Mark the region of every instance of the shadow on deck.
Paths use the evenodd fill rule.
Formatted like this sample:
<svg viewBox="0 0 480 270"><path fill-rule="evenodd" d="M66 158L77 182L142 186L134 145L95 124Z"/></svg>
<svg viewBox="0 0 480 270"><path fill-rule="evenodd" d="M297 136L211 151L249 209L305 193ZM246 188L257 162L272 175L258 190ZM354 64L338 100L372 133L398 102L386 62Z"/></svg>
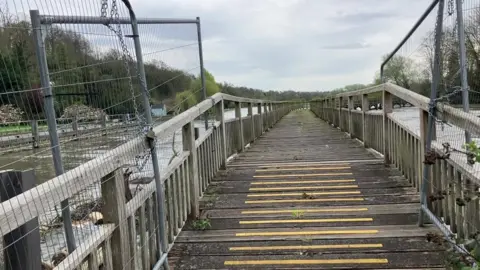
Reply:
<svg viewBox="0 0 480 270"><path fill-rule="evenodd" d="M202 218L209 220L203 226L206 230L197 230L202 224L189 221L178 237L170 254L170 263L173 269L242 269L246 268L271 269L439 269L444 267L442 248L427 241L425 235L435 230L434 226L417 227L419 195L399 171L384 165L383 159L364 148L362 144L317 118L310 111L296 110L284 117L273 129L266 133L247 150L239 155L228 165L227 170L219 173L209 187L202 200Z"/></svg>

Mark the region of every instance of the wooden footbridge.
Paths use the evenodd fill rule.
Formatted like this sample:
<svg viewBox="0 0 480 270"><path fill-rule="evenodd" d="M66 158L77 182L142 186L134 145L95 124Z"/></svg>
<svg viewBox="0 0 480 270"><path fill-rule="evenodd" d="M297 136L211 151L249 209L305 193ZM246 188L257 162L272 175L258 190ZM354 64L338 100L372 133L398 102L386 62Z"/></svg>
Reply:
<svg viewBox="0 0 480 270"><path fill-rule="evenodd" d="M417 225L419 202L418 193L398 170L390 166L385 166L383 159L365 149L361 143L316 117L310 110L296 110L283 117L276 126L253 144L251 148L242 153L214 178L201 201L201 218L208 219L210 226L204 231L195 230L190 222L179 235L171 252L171 262L175 269L217 269L244 268L273 269L277 268L300 269L356 269L405 268L409 269L442 267L443 263L439 246L426 241L426 235L433 229L430 225L422 229Z"/></svg>
<svg viewBox="0 0 480 270"><path fill-rule="evenodd" d="M52 207L94 185L101 187L103 223L58 265L56 269L249 269L445 269L445 246L433 240L447 230L465 239L474 234L480 222L478 200L472 200L461 207L455 202L466 194L478 190L479 179L471 167L467 167L464 155L452 153L449 159L438 159L427 165L423 163L429 99L392 84L388 83L308 103L262 101L217 94L153 129L157 138L166 138L181 129L183 149L154 182L145 185L131 198L125 198L125 187L122 173L125 165L131 163L143 148L144 138L132 141L47 182L2 203L0 229L4 236L45 213ZM480 119L443 104L436 109L446 123L478 136L480 132ZM392 101L395 97L415 106L419 117L418 131L412 130L393 116ZM199 139L194 136L193 121L207 111L215 115L217 120ZM368 111L369 95L383 95L382 111ZM235 119L225 121L224 108L226 102L235 104ZM439 136L432 144L434 150L442 154L442 140ZM430 169L429 179L421 179L424 166ZM248 107L248 116L241 116L241 107ZM419 227L420 208L425 215ZM438 194L444 194L443 199L431 200ZM358 104L363 110L354 110Z"/></svg>

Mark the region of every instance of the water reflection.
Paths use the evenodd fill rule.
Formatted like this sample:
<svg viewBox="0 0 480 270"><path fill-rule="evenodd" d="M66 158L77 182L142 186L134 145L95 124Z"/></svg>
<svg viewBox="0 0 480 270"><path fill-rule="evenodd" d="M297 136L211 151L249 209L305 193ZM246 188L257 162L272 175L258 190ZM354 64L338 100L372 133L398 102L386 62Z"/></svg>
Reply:
<svg viewBox="0 0 480 270"><path fill-rule="evenodd" d="M61 145L62 157L65 172L70 170L96 157L97 157L131 139L136 131L131 130L127 133L122 131L114 133L109 133L105 136L99 136L87 139L66 142ZM45 147L34 149L28 148L24 150L15 152L11 152L0 155L0 169L5 170L9 169L18 170L23 170L34 169L38 183L42 183L54 177L55 173L53 165L53 161L50 148ZM165 167L173 154L172 145L173 135L166 138L158 138L157 149L161 169ZM177 151L181 151L181 131L177 130L175 140L175 147ZM200 129L200 135L205 132L204 121L195 121L194 125ZM225 120L234 119L235 113L233 110L225 111ZM242 108L242 116L248 116L248 108ZM256 108L253 112L256 113Z"/></svg>

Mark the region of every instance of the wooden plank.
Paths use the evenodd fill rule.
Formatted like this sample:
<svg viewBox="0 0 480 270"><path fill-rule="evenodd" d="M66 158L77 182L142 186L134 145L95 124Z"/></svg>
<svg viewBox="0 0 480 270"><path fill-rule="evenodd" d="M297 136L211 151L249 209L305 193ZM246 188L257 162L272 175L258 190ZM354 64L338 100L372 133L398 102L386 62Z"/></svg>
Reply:
<svg viewBox="0 0 480 270"><path fill-rule="evenodd" d="M103 219L105 223L111 223L115 224L117 228L115 230L112 234L111 240L112 246L112 255L117 259L113 260L113 269L130 269L129 264L130 255L129 248L129 239L127 219L125 204L125 187L123 173L121 169L117 169L101 179L101 188L102 198L104 202L104 205L102 209Z"/></svg>
<svg viewBox="0 0 480 270"><path fill-rule="evenodd" d="M104 269L107 270L114 270L113 264L112 245L111 241L111 237L108 237L103 244L103 249L102 247L103 255L103 259Z"/></svg>
<svg viewBox="0 0 480 270"><path fill-rule="evenodd" d="M157 259L157 251L156 253L157 245L155 244L156 236L155 238L156 230L155 232L156 225L155 227L154 212L155 207L154 197L152 196L147 200L146 205L147 212L148 218L147 217L148 223L148 238L149 252L150 266L152 269Z"/></svg>
<svg viewBox="0 0 480 270"><path fill-rule="evenodd" d="M156 190L156 186L154 180L148 184L143 186L143 189L135 195L135 199L129 201L126 205L126 216L132 216L139 207L145 203L145 202L151 195ZM168 178L182 163L186 161L191 152L188 151L184 151L171 162L165 170L162 171L161 182L165 182Z"/></svg>
<svg viewBox="0 0 480 270"><path fill-rule="evenodd" d="M2 247L6 247L2 251L3 255L3 259L6 269L25 269L32 270L39 269L41 265L40 235L38 218L35 218L23 224L17 224L18 228L4 235ZM23 171L18 171L8 170L0 172L0 200L3 202L8 201L21 193L33 188L35 186L36 178L33 170Z"/></svg>
<svg viewBox="0 0 480 270"><path fill-rule="evenodd" d="M199 181L197 163L197 152L195 148L195 142L193 130L193 122L190 122L182 126L182 133L183 147L185 151L190 151L188 158L190 166L189 168L190 190L190 199L191 211L190 215L193 217L198 217L200 212L199 209Z"/></svg>
<svg viewBox="0 0 480 270"><path fill-rule="evenodd" d="M236 102L235 105L235 118L237 122L235 130L235 132L238 136L238 138L236 148L238 152L243 152L245 148L244 149L245 144L244 133L243 128L244 130L243 123L241 113L241 102Z"/></svg>
<svg viewBox="0 0 480 270"><path fill-rule="evenodd" d="M226 167L228 154L227 156L226 132L226 129L224 113L224 104L222 100L221 102L217 103L215 108L216 114L216 120L220 122L219 130L219 142L220 150L219 148L220 154L220 167L221 169L225 169Z"/></svg>
<svg viewBox="0 0 480 270"><path fill-rule="evenodd" d="M72 270L77 269L77 267L85 258L89 257L89 265L90 261L98 263L97 251L106 240L110 238L113 233L115 229L115 224L105 224L98 228L98 231L97 231L86 239L71 253L58 265L56 266L55 270ZM106 258L104 255L103 259L105 262Z"/></svg>
<svg viewBox="0 0 480 270"><path fill-rule="evenodd" d="M139 212L140 210L139 221L140 243L141 259L143 270L145 270L150 269L149 265L148 254L148 243L146 231L147 229L147 221L145 209L145 203L140 206Z"/></svg>
<svg viewBox="0 0 480 270"><path fill-rule="evenodd" d="M131 269L137 269L138 262L137 239L136 220L135 216L129 216L128 218L129 238L129 242L130 246L129 247L131 256L131 260L130 265L131 263Z"/></svg>

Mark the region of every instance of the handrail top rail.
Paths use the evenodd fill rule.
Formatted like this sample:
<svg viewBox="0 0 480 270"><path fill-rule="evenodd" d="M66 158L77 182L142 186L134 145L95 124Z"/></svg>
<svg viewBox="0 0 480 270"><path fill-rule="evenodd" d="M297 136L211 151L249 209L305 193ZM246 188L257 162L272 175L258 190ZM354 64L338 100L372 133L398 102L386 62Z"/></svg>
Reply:
<svg viewBox="0 0 480 270"><path fill-rule="evenodd" d="M325 100L333 98L348 97L356 96L384 91L385 91L427 112L429 111L430 99L410 90L388 82L382 84L362 89L338 94L327 97L319 100ZM437 117L438 117L460 128L468 131L474 134L480 134L480 118L479 118L472 114L443 103L437 103L436 108Z"/></svg>
<svg viewBox="0 0 480 270"><path fill-rule="evenodd" d="M324 99L332 98L349 97L354 96L358 96L366 94L370 94L383 91L386 91L410 103L416 107L422 108L424 110L428 110L429 103L430 99L415 92L397 85L388 82L380 84L357 90L346 92L341 93L333 95Z"/></svg>

